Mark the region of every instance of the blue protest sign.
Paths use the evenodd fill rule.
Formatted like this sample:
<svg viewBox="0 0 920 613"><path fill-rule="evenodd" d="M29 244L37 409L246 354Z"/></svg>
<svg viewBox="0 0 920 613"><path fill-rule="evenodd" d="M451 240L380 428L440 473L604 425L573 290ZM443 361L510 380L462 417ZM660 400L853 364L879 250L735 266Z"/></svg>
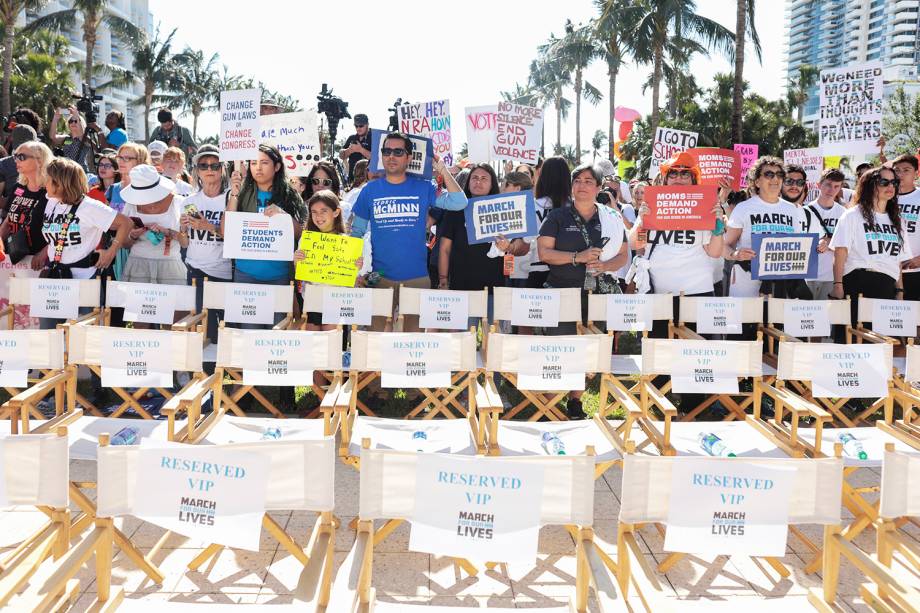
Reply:
<svg viewBox="0 0 920 613"><path fill-rule="evenodd" d="M490 242L500 235L508 239L531 236L536 236L538 230L533 191L522 191L471 198L465 210L467 238L469 244L485 243Z"/></svg>
<svg viewBox="0 0 920 613"><path fill-rule="evenodd" d="M818 260L816 249L818 238L817 234L752 234L752 249L757 253L751 261L751 271L752 279L765 280L816 279Z"/></svg>
<svg viewBox="0 0 920 613"><path fill-rule="evenodd" d="M422 136L408 135L413 144L412 158L406 173L430 180L433 175L433 143L431 139ZM385 173L382 161L381 151L387 131L372 129L371 134L372 141L371 148L371 156L368 169L372 172Z"/></svg>

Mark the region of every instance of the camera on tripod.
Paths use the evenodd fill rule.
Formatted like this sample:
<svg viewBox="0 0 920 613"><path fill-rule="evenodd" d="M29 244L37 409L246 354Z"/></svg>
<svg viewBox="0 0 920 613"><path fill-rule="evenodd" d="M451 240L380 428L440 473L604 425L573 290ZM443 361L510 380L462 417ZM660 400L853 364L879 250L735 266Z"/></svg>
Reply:
<svg viewBox="0 0 920 613"><path fill-rule="evenodd" d="M393 103L393 106L387 109L390 113L388 131L399 131L399 122L398 111L399 107L411 103L402 101L404 100L400 97Z"/></svg>
<svg viewBox="0 0 920 613"><path fill-rule="evenodd" d="M103 100L103 95L96 95L96 89L91 87L86 83L82 83L82 94L75 94L71 97L77 100L76 105L77 110L84 115L88 124L94 123L98 120L99 106L96 102Z"/></svg>
<svg viewBox="0 0 920 613"><path fill-rule="evenodd" d="M348 104L339 97L334 95L332 89L328 88L327 83L322 83L321 91L317 97L318 102L317 111L326 115L331 143L330 149L334 150L338 124L342 118L352 118L347 108Z"/></svg>

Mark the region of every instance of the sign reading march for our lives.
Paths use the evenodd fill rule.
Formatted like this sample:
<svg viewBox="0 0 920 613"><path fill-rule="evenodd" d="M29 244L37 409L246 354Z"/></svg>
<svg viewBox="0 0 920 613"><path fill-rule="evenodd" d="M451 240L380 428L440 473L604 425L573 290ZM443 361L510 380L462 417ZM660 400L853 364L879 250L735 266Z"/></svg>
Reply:
<svg viewBox="0 0 920 613"><path fill-rule="evenodd" d="M715 215L714 208L717 201L718 188L712 185L689 185L687 186L650 186L645 189L645 200L649 207L649 213L643 217L643 228L654 230L701 230L712 231L715 227Z"/></svg>
<svg viewBox="0 0 920 613"><path fill-rule="evenodd" d="M816 398L881 398L888 395L888 380L891 375L890 357L886 354L886 350L890 352L890 347L879 344L839 345L823 344L814 346L814 374L812 380L812 395Z"/></svg>
<svg viewBox="0 0 920 613"><path fill-rule="evenodd" d="M28 357L29 349L27 340L23 335L23 331L5 331L0 331L0 386L16 388L24 388L28 386L27 378L28 372Z"/></svg>
<svg viewBox="0 0 920 613"><path fill-rule="evenodd" d="M784 304L783 327L784 332L797 338L818 337L824 338L830 336L831 329L827 301L795 300L786 300Z"/></svg>
<svg viewBox="0 0 920 613"><path fill-rule="evenodd" d="M759 144L739 144L735 143L733 147L736 152L740 155L741 167L740 166L741 184L742 188L747 187L747 176L750 168L758 158L759 148Z"/></svg>
<svg viewBox="0 0 920 613"><path fill-rule="evenodd" d="M469 296L466 292L445 290L428 290L422 289L419 295L419 326L424 329L436 329L467 330L469 323Z"/></svg>
<svg viewBox="0 0 920 613"><path fill-rule="evenodd" d="M431 139L422 136L408 135L413 147L409 164L406 172L411 175L430 180L433 176L433 154L434 148ZM383 162L382 150L387 132L382 130L371 129L371 157L369 161L369 171L379 173L385 173ZM399 143L402 148L402 141L394 141Z"/></svg>
<svg viewBox="0 0 920 613"><path fill-rule="evenodd" d="M698 392L731 394L738 393L738 367L745 362L737 347L729 341L708 341L680 340L671 344L673 349L671 372L673 392L686 393Z"/></svg>
<svg viewBox="0 0 920 613"><path fill-rule="evenodd" d="M815 279L817 275L818 255L816 251L818 236L814 234L782 234L778 235L752 234L752 249L757 253L751 262L751 278L757 280L804 279Z"/></svg>
<svg viewBox="0 0 920 613"><path fill-rule="evenodd" d="M806 172L806 178L809 183L816 184L819 180L824 168L824 160L819 148L815 147L813 148L795 149L785 150L783 153L783 159L785 164L798 165L803 167Z"/></svg>
<svg viewBox="0 0 920 613"><path fill-rule="evenodd" d="M409 550L474 560L532 564L536 557L544 484L544 468L538 464L495 458L457 456L433 453L420 456L416 463L415 504L411 518Z"/></svg>
<svg viewBox="0 0 920 613"><path fill-rule="evenodd" d="M168 388L173 386L172 353L171 331L106 328L102 335L101 360L101 381L103 387L149 387Z"/></svg>
<svg viewBox="0 0 920 613"><path fill-rule="evenodd" d="M274 287L269 285L232 283L226 285L224 299L224 320L228 323L273 324L275 313L275 300Z"/></svg>
<svg viewBox="0 0 920 613"><path fill-rule="evenodd" d="M454 162L452 147L450 106L449 100L445 99L424 103L406 104L398 107L400 131L406 134L426 137L432 140L435 155L441 158L446 166L452 166Z"/></svg>
<svg viewBox="0 0 920 613"><path fill-rule="evenodd" d="M469 199L469 203L465 210L467 238L469 244L489 243L500 236L510 239L536 235L538 230L533 191L523 191L477 197Z"/></svg>
<svg viewBox="0 0 920 613"><path fill-rule="evenodd" d="M512 325L522 326L557 327L559 323L561 296L558 289L525 289L513 288L512 293Z"/></svg>
<svg viewBox="0 0 920 613"><path fill-rule="evenodd" d="M449 387L451 380L451 337L446 334L416 333L412 334L392 333L381 337L381 350L383 365L381 376L381 388L434 388Z"/></svg>
<svg viewBox="0 0 920 613"><path fill-rule="evenodd" d="M353 287L358 274L357 260L363 255L363 239L323 232L305 231L301 234L299 249L304 252L306 258L296 263L295 279L324 285Z"/></svg>
<svg viewBox="0 0 920 613"><path fill-rule="evenodd" d="M244 333L243 385L272 385L293 386L312 381L313 369L311 362L312 351L311 346L313 339L310 332L295 330L274 330L270 331L256 331Z"/></svg>
<svg viewBox="0 0 920 613"><path fill-rule="evenodd" d="M538 162L543 130L543 109L503 101L498 103L494 130L490 135L490 160L509 160L516 163L523 163L534 165Z"/></svg>
<svg viewBox="0 0 920 613"><path fill-rule="evenodd" d="M671 480L670 499L664 550L702 555L785 556L788 531L789 500L795 480L796 469L788 466L773 466L734 459L687 457L671 463Z"/></svg>
<svg viewBox="0 0 920 613"><path fill-rule="evenodd" d="M261 89L221 91L220 96L220 116L221 120L219 146L219 160L224 161L251 160L258 157L260 109L261 97L262 93Z"/></svg>
<svg viewBox="0 0 920 613"><path fill-rule="evenodd" d="M821 70L819 81L819 113L818 120L819 146L823 156L871 154L877 152L877 141L882 135L883 97L884 88L882 63L878 62L864 62L856 65Z"/></svg>
<svg viewBox="0 0 920 613"><path fill-rule="evenodd" d="M872 319L873 331L884 335L911 337L916 336L918 323L917 314L917 301L875 299L872 304L873 308Z"/></svg>
<svg viewBox="0 0 920 613"><path fill-rule="evenodd" d="M182 535L207 542L258 552L262 521L265 511L269 466L269 456L249 451L235 450L233 445L201 446L155 443L145 439L138 454L134 505L132 513L139 518Z"/></svg>
<svg viewBox="0 0 920 613"><path fill-rule="evenodd" d="M41 317L61 319L76 319L79 310L80 282L76 279L49 279L39 278L29 280L30 286L30 316L35 317Z"/></svg>
<svg viewBox="0 0 920 613"><path fill-rule="evenodd" d="M660 174L660 165L670 159L679 152L696 147L698 140L698 133L679 130L670 128L658 127L656 130L649 172L649 176L652 180Z"/></svg>
<svg viewBox="0 0 920 613"><path fill-rule="evenodd" d="M315 113L311 111L296 112L260 116L260 143L268 144L277 148L282 155L288 176L307 176L312 168L321 158L319 135Z"/></svg>
<svg viewBox="0 0 920 613"><path fill-rule="evenodd" d="M584 390L586 380L588 339L566 336L551 337L541 336L518 336L517 340L518 374L517 387L523 390Z"/></svg>
<svg viewBox="0 0 920 613"><path fill-rule="evenodd" d="M691 155L698 165L700 172L699 184L718 186L724 177L729 177L732 181L732 190L741 190L741 156L737 151L733 150L713 148L693 148L686 152Z"/></svg>
<svg viewBox="0 0 920 613"><path fill-rule="evenodd" d="M496 125L497 105L487 105L475 107L467 107L464 111L465 115L468 153L468 159L479 164L491 161L491 141Z"/></svg>
<svg viewBox="0 0 920 613"><path fill-rule="evenodd" d="M128 321L172 325L175 319L175 312L176 294L166 286L149 283L129 283L122 286L125 294L124 320Z"/></svg>
<svg viewBox="0 0 920 613"><path fill-rule="evenodd" d="M371 325L373 313L373 290L366 288L335 288L329 287L323 289L321 320L324 325Z"/></svg>
<svg viewBox="0 0 920 613"><path fill-rule="evenodd" d="M225 226L223 248L223 257L229 259L251 259L285 261L293 261L294 235L293 220L289 215L281 213L270 216L259 213L250 213L230 211L224 214Z"/></svg>
<svg viewBox="0 0 920 613"><path fill-rule="evenodd" d="M653 295L645 294L607 294L606 321L608 330L619 331L647 331L652 329L654 322Z"/></svg>

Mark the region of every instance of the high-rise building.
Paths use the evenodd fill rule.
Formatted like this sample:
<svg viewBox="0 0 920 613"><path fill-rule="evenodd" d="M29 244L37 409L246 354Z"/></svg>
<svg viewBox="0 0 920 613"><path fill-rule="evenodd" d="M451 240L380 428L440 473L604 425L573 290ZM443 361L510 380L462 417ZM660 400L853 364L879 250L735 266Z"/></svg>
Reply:
<svg viewBox="0 0 920 613"><path fill-rule="evenodd" d="M911 92L920 92L920 77L917 72L920 61L920 0L786 0L786 62L788 79L795 79L800 65L808 64L823 69L879 60L885 68L884 77L887 92L902 83ZM816 85L804 107L804 122L811 123L817 119L819 99Z"/></svg>

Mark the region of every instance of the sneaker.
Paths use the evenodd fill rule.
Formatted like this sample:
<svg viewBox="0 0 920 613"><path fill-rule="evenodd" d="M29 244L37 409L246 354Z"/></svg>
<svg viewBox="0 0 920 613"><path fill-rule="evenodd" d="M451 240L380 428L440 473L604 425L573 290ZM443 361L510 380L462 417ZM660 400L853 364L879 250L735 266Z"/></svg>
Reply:
<svg viewBox="0 0 920 613"><path fill-rule="evenodd" d="M567 416L569 420L581 420L585 419L582 403L580 399L573 398L569 398L566 406Z"/></svg>

